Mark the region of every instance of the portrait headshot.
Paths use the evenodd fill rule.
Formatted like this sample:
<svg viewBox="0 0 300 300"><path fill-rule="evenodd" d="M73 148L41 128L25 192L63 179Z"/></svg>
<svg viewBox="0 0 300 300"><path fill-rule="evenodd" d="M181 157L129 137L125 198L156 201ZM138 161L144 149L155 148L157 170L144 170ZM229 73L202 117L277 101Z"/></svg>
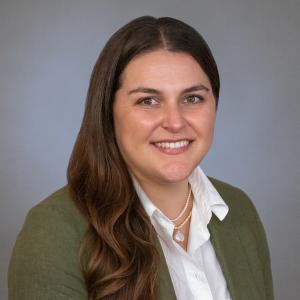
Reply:
<svg viewBox="0 0 300 300"><path fill-rule="evenodd" d="M123 299L138 300L255 300L296 299L299 292L297 281L300 275L296 249L299 244L299 204L296 200L299 190L299 102L296 98L295 84L299 81L299 36L292 30L299 22L299 5L284 6L288 12L283 12L280 4L267 11L269 0L252 7L247 3L191 3L190 7L182 3L167 0L150 4L126 1L54 2L14 1L1 4L6 16L0 31L3 43L0 59L7 74L2 73L1 145L1 187L4 192L1 214L3 244L0 298L12 300L58 299L93 300Z"/></svg>

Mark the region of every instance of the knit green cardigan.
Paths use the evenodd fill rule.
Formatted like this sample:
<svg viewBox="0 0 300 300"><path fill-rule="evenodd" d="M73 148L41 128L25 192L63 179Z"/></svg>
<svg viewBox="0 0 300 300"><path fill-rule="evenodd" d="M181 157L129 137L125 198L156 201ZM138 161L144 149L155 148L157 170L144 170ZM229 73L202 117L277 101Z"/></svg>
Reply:
<svg viewBox="0 0 300 300"><path fill-rule="evenodd" d="M80 242L88 227L88 223L75 206L71 199L67 187L63 187L30 210L23 227L17 239L10 262L8 276L8 282L9 300L87 300L88 296L83 274L78 261L78 251ZM222 222L213 215L208 227L211 235L211 240L225 277L232 300L273 300L273 291L270 258L265 233L257 213L252 203L243 191L216 179L209 178L229 207L229 213ZM157 239L157 246L161 256L161 262L159 280L160 300L175 300L176 298L173 286L159 241Z"/></svg>

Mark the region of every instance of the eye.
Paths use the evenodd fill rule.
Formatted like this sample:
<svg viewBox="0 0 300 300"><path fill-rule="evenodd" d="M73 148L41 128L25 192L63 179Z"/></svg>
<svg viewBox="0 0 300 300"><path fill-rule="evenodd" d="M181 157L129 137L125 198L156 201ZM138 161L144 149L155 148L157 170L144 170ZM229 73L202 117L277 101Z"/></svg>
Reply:
<svg viewBox="0 0 300 300"><path fill-rule="evenodd" d="M184 103L186 103L189 104L187 103L194 104L200 103L205 99L202 96L196 95L190 95L188 96L184 99Z"/></svg>
<svg viewBox="0 0 300 300"><path fill-rule="evenodd" d="M147 97L140 99L138 102L139 105L150 106L157 105L158 103L158 101L153 97Z"/></svg>

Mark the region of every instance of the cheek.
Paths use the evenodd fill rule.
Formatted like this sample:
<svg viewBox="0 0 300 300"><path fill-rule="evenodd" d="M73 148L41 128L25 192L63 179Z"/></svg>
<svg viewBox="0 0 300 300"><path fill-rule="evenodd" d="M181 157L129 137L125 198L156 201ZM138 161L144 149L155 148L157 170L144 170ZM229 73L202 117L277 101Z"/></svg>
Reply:
<svg viewBox="0 0 300 300"><path fill-rule="evenodd" d="M208 132L209 131L212 135L214 130L215 124L215 115L210 116L212 117L207 118L206 122L207 128Z"/></svg>
<svg viewBox="0 0 300 300"><path fill-rule="evenodd" d="M216 116L216 112L215 105L214 101L211 101L211 104L208 106L206 108L203 112L203 119L204 125L210 133L211 131L213 132L215 124Z"/></svg>
<svg viewBox="0 0 300 300"><path fill-rule="evenodd" d="M215 118L210 118L206 120L205 127L205 131L206 131L205 133L207 137L207 141L209 145L211 145L213 140L215 124Z"/></svg>
<svg viewBox="0 0 300 300"><path fill-rule="evenodd" d="M213 134L215 124L215 120L216 114L215 116L215 111L210 109L206 109L194 114L192 121L194 125L194 128L202 135L209 136Z"/></svg>
<svg viewBox="0 0 300 300"><path fill-rule="evenodd" d="M116 113L115 116L115 132L119 148L123 148L123 150L129 149L136 148L144 144L144 143L148 143L151 138L151 135L155 128L155 119L151 114L139 111L133 111L129 112L120 114Z"/></svg>

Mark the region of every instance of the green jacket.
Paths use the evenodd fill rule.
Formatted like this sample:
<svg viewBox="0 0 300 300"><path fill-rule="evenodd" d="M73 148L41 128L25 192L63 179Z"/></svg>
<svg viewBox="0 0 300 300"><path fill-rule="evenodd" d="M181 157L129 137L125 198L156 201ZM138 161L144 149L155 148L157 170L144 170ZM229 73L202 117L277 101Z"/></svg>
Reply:
<svg viewBox="0 0 300 300"><path fill-rule="evenodd" d="M30 210L23 227L17 239L11 258L8 275L8 282L9 300L88 300L87 292L82 272L78 260L78 248L81 240L88 227L87 222L74 205L69 195L67 187L64 187L53 194ZM255 208L244 192L223 182L210 178L213 184L229 207L229 213L221 223L214 215L209 225L209 230L211 234L211 240L222 268L232 300L273 300L273 294L272 279L269 253L265 233ZM157 245L161 255L160 284L160 300L172 300L176 298L161 246L158 241Z"/></svg>

